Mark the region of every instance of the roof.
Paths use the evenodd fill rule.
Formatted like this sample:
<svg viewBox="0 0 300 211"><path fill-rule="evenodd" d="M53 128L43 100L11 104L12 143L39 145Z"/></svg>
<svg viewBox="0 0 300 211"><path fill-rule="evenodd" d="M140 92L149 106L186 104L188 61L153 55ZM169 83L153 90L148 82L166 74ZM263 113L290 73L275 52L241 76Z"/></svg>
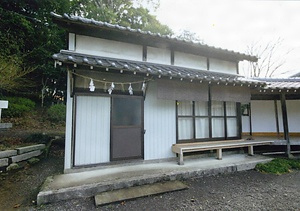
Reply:
<svg viewBox="0 0 300 211"><path fill-rule="evenodd" d="M295 74L291 76L289 77L291 78L300 78L300 72L299 72Z"/></svg>
<svg viewBox="0 0 300 211"><path fill-rule="evenodd" d="M130 72L135 74L137 73L147 75L155 76L159 78L164 77L173 78L177 78L181 80L196 81L205 81L219 83L231 84L236 85L240 84L241 86L245 84L246 85L255 87L259 86L263 86L266 82L246 78L239 75L222 73L205 70L194 69L169 65L158 64L146 62L139 61L135 61L97 56L88 55L76 53L72 51L61 50L60 53L53 55L53 59L59 62L70 64L74 67L78 67L76 66L79 65L89 66L89 69L96 69L96 68L116 70L123 72Z"/></svg>
<svg viewBox="0 0 300 211"><path fill-rule="evenodd" d="M143 31L139 29L133 29L129 27L125 27L108 23L107 22L97 21L93 19L89 19L78 16L70 15L67 14L61 15L51 12L51 14L55 22L65 27L70 27L71 24L77 25L84 25L84 26L92 29L93 33L95 33L95 30L103 30L116 31L123 34L142 37L145 42L149 41L149 44L154 43L148 39L153 38L158 39L166 43L170 43L173 45L178 45L182 48L195 48L198 50L204 51L211 55L217 54L229 56L231 58L238 61L246 60L255 62L259 59L257 57L234 51L215 47L204 44L199 42L189 41L166 35L162 35L158 33L153 33L149 31ZM68 24L62 24L66 22ZM78 27L74 27L75 29Z"/></svg>
<svg viewBox="0 0 300 211"><path fill-rule="evenodd" d="M261 89L263 90L287 90L285 91L290 90L294 91L300 89L300 78L263 78L256 78L256 80L262 81L266 82L267 85L266 86Z"/></svg>

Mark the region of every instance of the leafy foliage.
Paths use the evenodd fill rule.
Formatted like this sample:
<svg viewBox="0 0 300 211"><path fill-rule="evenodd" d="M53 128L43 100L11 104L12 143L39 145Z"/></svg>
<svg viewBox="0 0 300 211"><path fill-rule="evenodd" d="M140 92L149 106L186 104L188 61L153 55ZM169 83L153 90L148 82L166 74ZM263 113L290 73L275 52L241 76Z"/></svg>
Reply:
<svg viewBox="0 0 300 211"><path fill-rule="evenodd" d="M29 95L38 96L41 100L42 104L55 102L64 98L66 87L66 74L64 70L60 68L54 68L52 55L62 49L66 49L66 35L64 30L53 24L50 12L55 12L59 14L67 13L95 19L115 24L137 28L163 34L172 34L170 28L162 24L146 9L141 6L143 1L139 0L132 1L130 0L0 0L0 46L5 46L0 49L0 57L6 59L1 59L0 65L1 74L0 83L0 89L7 87L5 91L10 92L19 92L23 88L17 89L18 84L26 85L30 84L29 79L33 80L32 86L25 90ZM146 0L147 5L153 4L155 9L159 4L159 0L152 1ZM17 59L7 59L13 57ZM7 76L10 71L11 75ZM10 80L6 79L10 76ZM2 82L6 82L5 86ZM17 62L11 62L12 60ZM21 77L23 81L20 81Z"/></svg>
<svg viewBox="0 0 300 211"><path fill-rule="evenodd" d="M199 35L193 32L186 30L182 30L177 37L178 38L184 40L197 42L203 44L204 44L203 38L202 40L199 36Z"/></svg>
<svg viewBox="0 0 300 211"><path fill-rule="evenodd" d="M27 74L28 74L35 70L31 68L27 68L23 67L18 58L14 57L6 57L6 59L0 56L0 93L3 92L17 92L17 91L21 92L28 89L28 88L32 87L32 81L28 79L25 78Z"/></svg>
<svg viewBox="0 0 300 211"><path fill-rule="evenodd" d="M66 117L66 106L63 104L57 104L52 106L48 109L47 113L49 120L53 121L54 122L64 122Z"/></svg>
<svg viewBox="0 0 300 211"><path fill-rule="evenodd" d="M149 10L141 6L141 4L134 5L132 0L74 0L73 4L78 6L74 8L74 14L93 19L114 24L116 24L127 27L130 27L134 29L140 29L146 31L150 31L154 33L159 33L163 35L169 35L173 34L172 30L167 26L162 24L157 20L155 16L150 14Z"/></svg>
<svg viewBox="0 0 300 211"><path fill-rule="evenodd" d="M281 158L277 158L266 164L257 164L256 167L257 170L264 173L281 174L290 172L292 169L296 169L300 170L300 160L285 159Z"/></svg>
<svg viewBox="0 0 300 211"><path fill-rule="evenodd" d="M31 79L34 81L34 85L26 92L37 96L43 87L42 82L47 81L47 87L49 87L49 91L58 90L65 90L65 74L62 70L53 68L53 61L51 57L54 52L57 52L64 47L64 43L66 43L65 32L53 24L49 12L54 11L62 13L69 12L69 0L45 0L41 1L35 0L2 0L0 3L0 45L6 48L0 48L0 56L6 59L12 57L17 58L18 64L17 69L24 69L26 66L30 71L26 75L27 79ZM12 89L8 92L20 90Z"/></svg>
<svg viewBox="0 0 300 211"><path fill-rule="evenodd" d="M7 97L2 99L7 100L8 100L9 104L8 109L3 109L2 113L3 117L18 117L22 116L25 112L28 112L34 109L35 107L35 103L31 100L26 98L16 97Z"/></svg>

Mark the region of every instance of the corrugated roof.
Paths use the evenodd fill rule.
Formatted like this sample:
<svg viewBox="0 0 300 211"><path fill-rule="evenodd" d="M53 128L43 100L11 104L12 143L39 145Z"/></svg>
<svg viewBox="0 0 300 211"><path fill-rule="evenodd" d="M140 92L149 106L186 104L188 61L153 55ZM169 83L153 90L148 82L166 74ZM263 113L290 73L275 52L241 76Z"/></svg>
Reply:
<svg viewBox="0 0 300 211"><path fill-rule="evenodd" d="M70 51L62 50L59 54L54 54L53 57L56 61L59 61L64 63L80 65L84 65L92 67L96 67L107 68L117 70L143 74L161 77L177 78L192 81L207 81L219 83L238 84L244 84L256 86L261 86L265 84L265 82L246 78L239 75L222 73L204 70L194 69L170 65L166 65L146 62L126 60L122 59L111 58L81 54Z"/></svg>
<svg viewBox="0 0 300 211"><path fill-rule="evenodd" d="M240 61L242 60L257 61L258 59L257 57L250 55L245 54L230 50L207 45L199 42L189 41L166 35L162 35L158 33L153 33L149 31L143 31L139 29L133 29L129 27L125 27L108 23L107 22L97 21L93 19L89 19L78 16L70 15L67 14L61 15L51 12L51 15L57 20L62 20L71 22L84 24L88 26L98 27L99 29L103 28L113 30L117 30L123 32L129 32L135 34L139 34L143 36L149 36L158 38L165 41L171 41L176 42L182 45L184 45L188 44L198 48L205 49L209 51L214 51L237 57Z"/></svg>

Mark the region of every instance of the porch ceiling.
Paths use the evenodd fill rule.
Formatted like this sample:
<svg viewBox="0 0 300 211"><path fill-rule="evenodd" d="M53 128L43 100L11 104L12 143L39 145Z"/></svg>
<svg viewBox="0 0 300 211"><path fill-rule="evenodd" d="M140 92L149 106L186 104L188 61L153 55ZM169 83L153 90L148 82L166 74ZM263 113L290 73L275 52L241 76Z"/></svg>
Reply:
<svg viewBox="0 0 300 211"><path fill-rule="evenodd" d="M136 74L136 73L154 76L160 77L177 78L183 81L183 79L191 81L207 81L210 83L221 83L235 85L241 85L239 86L247 85L250 87L263 87L266 83L263 81L249 79L239 75L222 73L212 71L195 69L188 68L175 66L171 65L167 65L145 62L103 57L99 56L95 56L76 53L70 51L62 50L59 53L52 56L58 64L66 63L67 64L72 65L72 68L76 68L78 64L79 65L87 66L91 69L98 68L109 70L117 70L121 72L127 72Z"/></svg>

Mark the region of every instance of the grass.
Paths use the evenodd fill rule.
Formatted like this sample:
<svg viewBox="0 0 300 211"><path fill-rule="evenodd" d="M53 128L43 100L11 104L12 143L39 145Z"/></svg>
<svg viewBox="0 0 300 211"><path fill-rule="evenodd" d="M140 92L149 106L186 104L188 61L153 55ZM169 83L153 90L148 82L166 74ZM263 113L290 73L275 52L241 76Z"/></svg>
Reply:
<svg viewBox="0 0 300 211"><path fill-rule="evenodd" d="M277 158L265 164L257 164L255 169L263 173L267 173L276 174L278 175L291 172L293 169L300 170L300 160L289 159L281 158Z"/></svg>

